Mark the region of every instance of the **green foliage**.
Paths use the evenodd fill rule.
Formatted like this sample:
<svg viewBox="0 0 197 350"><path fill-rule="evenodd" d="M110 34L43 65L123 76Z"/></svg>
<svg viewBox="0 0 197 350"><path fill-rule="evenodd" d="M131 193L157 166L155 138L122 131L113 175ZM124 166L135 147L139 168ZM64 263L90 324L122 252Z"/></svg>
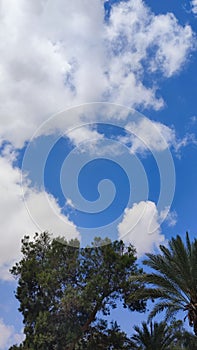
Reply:
<svg viewBox="0 0 197 350"><path fill-rule="evenodd" d="M134 334L132 338L136 349L153 350L157 349L158 350L169 350L175 336L174 335L171 331L171 329L167 324L163 322L157 323L158 322L152 323L152 321L149 327L144 321L141 328L137 326L134 327L136 333Z"/></svg>
<svg viewBox="0 0 197 350"><path fill-rule="evenodd" d="M123 304L132 310L145 311L145 306L142 300L128 301L128 296L139 288L139 282L129 283L129 277L143 272L137 268L136 263L135 251L132 246L125 247L122 241L113 242L96 238L91 247L80 249L77 241L67 242L63 239L51 239L49 234L45 232L40 235L36 234L32 241L26 236L22 241L22 259L11 269L11 273L18 279L18 284L16 296L20 303L20 310L24 319L24 331L26 338L22 345L15 349L52 350L78 350L84 344L88 350L95 340L105 344L103 349L114 349L118 347L105 343L107 338L110 341L119 342L119 349L128 349L124 343L128 342L125 334L117 328L105 329L101 332L101 322L97 317L98 312L104 315L110 314L110 309L117 307L117 299L122 300Z"/></svg>
<svg viewBox="0 0 197 350"><path fill-rule="evenodd" d="M154 270L153 272L130 278L131 283L138 281L146 284L146 287L142 288L135 293L130 294L131 300L138 300L151 298L152 299L159 299L159 301L154 307L149 316L150 321L155 315L164 310L166 310L166 320L174 315L181 310L186 311L190 326L192 326L196 335L197 335L197 242L196 238L191 244L188 233L186 235L186 243L183 242L180 236L173 238L169 241L169 248L162 245L160 246L161 254L147 254L147 258L143 263Z"/></svg>
<svg viewBox="0 0 197 350"><path fill-rule="evenodd" d="M135 332L132 338L133 343L131 349L146 350L197 350L197 344L196 337L191 334L184 329L182 321L177 321L173 320L169 325L164 322L156 322L148 324L143 321L141 327L135 326L134 328Z"/></svg>
<svg viewBox="0 0 197 350"><path fill-rule="evenodd" d="M101 320L100 324L99 324L95 327L90 328L89 332L87 332L84 338L80 341L78 345L77 350L93 350L91 349L104 350L108 349L111 350L130 350L132 345L132 342L127 336L124 332L122 332L116 322L112 322L111 324L111 328L107 328L107 322Z"/></svg>

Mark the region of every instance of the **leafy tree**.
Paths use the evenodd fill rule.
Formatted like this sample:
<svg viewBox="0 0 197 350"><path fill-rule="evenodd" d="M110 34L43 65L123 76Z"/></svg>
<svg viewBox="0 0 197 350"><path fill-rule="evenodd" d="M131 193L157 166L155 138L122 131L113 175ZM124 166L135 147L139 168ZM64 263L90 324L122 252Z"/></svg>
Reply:
<svg viewBox="0 0 197 350"><path fill-rule="evenodd" d="M149 320L151 320L155 315L164 310L166 311L166 319L171 317L181 310L187 312L186 316L189 321L189 325L193 327L194 332L197 336L197 238L191 243L188 233L186 235L186 243L185 245L180 236L173 238L169 241L169 249L163 245L160 245L161 254L147 254L148 258L143 261L144 264L153 269L153 273L146 273L139 276L131 277L131 281L132 283L136 281L145 283L151 287L141 288L130 296L131 300L138 300L151 298L153 299L159 299L158 301L150 313Z"/></svg>
<svg viewBox="0 0 197 350"><path fill-rule="evenodd" d="M131 310L145 311L144 301L128 301L128 296L139 288L139 283L137 282L131 284L129 280L130 275L139 275L142 271L137 268L136 263L135 250L131 245L126 248L122 241L111 242L107 239L96 238L91 247L79 248L79 242L75 241L67 242L63 239L52 239L46 231L40 235L36 233L33 241L26 235L22 241L22 259L11 269L11 273L18 279L18 284L16 296L20 303L19 309L23 316L24 322L24 331L26 338L20 347L15 346L10 349L37 350L78 350L84 341L87 347L96 339L103 340L111 334L111 342L122 338L122 344L118 349L126 349L126 336L117 329L106 329L101 333L101 322L98 318L98 314L109 315L111 308L116 308L118 299ZM116 349L115 344L113 348L109 345L106 349Z"/></svg>
<svg viewBox="0 0 197 350"><path fill-rule="evenodd" d="M76 349L82 350L82 349L86 350L90 350L94 349L99 350L104 350L108 349L113 350L131 350L132 343L131 339L129 339L125 333L120 330L120 328L116 322L112 322L111 324L111 328L107 328L107 322L106 322L102 320L100 325L96 327L92 327L86 335L81 341L78 346L80 347Z"/></svg>

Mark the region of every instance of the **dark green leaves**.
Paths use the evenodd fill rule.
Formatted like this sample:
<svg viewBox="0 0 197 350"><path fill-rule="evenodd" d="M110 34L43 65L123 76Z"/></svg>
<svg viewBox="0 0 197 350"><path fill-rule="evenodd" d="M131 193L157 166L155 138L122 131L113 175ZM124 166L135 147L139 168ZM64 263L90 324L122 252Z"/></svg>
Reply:
<svg viewBox="0 0 197 350"><path fill-rule="evenodd" d="M12 274L19 279L16 296L20 303L20 310L23 314L26 338L21 349L58 350L76 350L85 343L86 349L90 348L89 343L93 345L93 338L97 339L101 343L106 344L107 338L120 340L118 344L122 344L122 349L127 349L126 335L117 328L108 329L106 325L104 332L100 331L100 321L97 317L98 313L105 315L110 314L111 308L116 308L118 298L132 310L144 311L144 305L142 301L127 301L128 296L139 288L139 283L130 283L129 277L140 273L136 265L135 251L132 246L126 247L122 241L111 242L107 239L96 238L91 247L80 249L79 242L66 242L63 238L51 239L48 233L44 232L40 235L36 234L32 241L26 236L22 242L22 260L11 269Z"/></svg>

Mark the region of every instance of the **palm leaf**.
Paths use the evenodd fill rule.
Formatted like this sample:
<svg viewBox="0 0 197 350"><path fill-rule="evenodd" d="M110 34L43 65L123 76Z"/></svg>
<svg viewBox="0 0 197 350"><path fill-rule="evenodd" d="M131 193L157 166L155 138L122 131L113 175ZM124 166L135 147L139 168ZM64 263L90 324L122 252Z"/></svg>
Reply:
<svg viewBox="0 0 197 350"><path fill-rule="evenodd" d="M146 273L139 276L133 276L130 280L137 283L141 283L145 286L139 288L133 295L129 296L135 300L142 299L146 300L150 298L153 299L158 299L158 303L153 308L149 316L149 321L159 313L166 310L166 320L180 310L192 310L189 315L193 317L193 324L196 334L197 332L197 240L191 243L188 233L186 235L186 243L184 243L179 235L169 241L169 247L162 245L160 247L161 254L146 254L146 259L142 262L154 271L151 273Z"/></svg>

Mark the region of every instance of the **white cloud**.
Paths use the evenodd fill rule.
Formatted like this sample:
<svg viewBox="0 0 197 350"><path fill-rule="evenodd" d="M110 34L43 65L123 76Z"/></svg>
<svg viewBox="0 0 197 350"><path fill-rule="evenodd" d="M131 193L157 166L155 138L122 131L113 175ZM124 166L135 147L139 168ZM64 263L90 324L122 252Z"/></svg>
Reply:
<svg viewBox="0 0 197 350"><path fill-rule="evenodd" d="M9 347L14 344L19 344L24 338L24 336L15 332L14 326L6 325L2 319L0 319L0 350L7 350L8 348Z"/></svg>
<svg viewBox="0 0 197 350"><path fill-rule="evenodd" d="M190 26L183 27L179 25L174 15L170 13L163 15L154 15L145 5L141 0L122 2L113 8L110 23L107 29L108 44L111 51L111 60L108 73L111 85L111 91L117 101L124 104L129 104L129 100L133 106L143 103L146 106L151 106L158 110L162 105L164 101L155 97L154 79L153 72L159 71L164 77L169 77L178 72L186 60L192 45L192 31ZM151 72L151 80L154 86L150 89L142 85L145 70Z"/></svg>
<svg viewBox="0 0 197 350"><path fill-rule="evenodd" d="M0 133L3 138L11 140L16 145L20 147L24 141L30 137L35 129L49 116L71 105L99 98L105 85L101 68L103 63L101 43L104 13L103 4L98 0L91 4L87 1L74 0L74 2L58 0L54 3L52 0L40 2L31 0L27 3L22 0L17 1L3 0L1 4L0 46L1 54L0 66L1 82L4 88L0 96L0 114L2 121ZM94 82L94 86L90 85Z"/></svg>
<svg viewBox="0 0 197 350"><path fill-rule="evenodd" d="M103 135L99 133L95 130L90 129L90 127L82 126L82 127L71 130L68 134L68 136L70 140L76 147L82 146L84 145L79 145L85 141L91 141L92 143L96 143L103 138Z"/></svg>
<svg viewBox="0 0 197 350"><path fill-rule="evenodd" d="M187 133L183 138L178 138L176 134L175 129L159 122L152 121L144 117L140 119L136 122L131 122L125 126L128 131L127 136L118 137L119 141L125 144L129 145L131 153L144 153L148 151L148 150L154 152L154 151L159 152L166 150L168 148L173 148L177 156L180 156L180 152L182 148L192 143L196 145L197 141L194 134Z"/></svg>
<svg viewBox="0 0 197 350"><path fill-rule="evenodd" d="M119 156L123 153L123 149L121 144L114 138L114 140L104 137L104 134L99 133L97 130L89 128L89 127L82 126L71 131L66 135L76 148L78 153L86 153L90 156L100 157L111 156L111 155L116 156L114 155Z"/></svg>
<svg viewBox="0 0 197 350"><path fill-rule="evenodd" d="M124 214L123 220L118 226L119 238L128 243L132 243L136 249L138 257L140 257L146 253L151 252L157 247L165 242L165 237L161 234L160 221L159 215L156 206L154 202L148 201L141 201L140 203L134 204L132 208L126 208Z"/></svg>
<svg viewBox="0 0 197 350"><path fill-rule="evenodd" d="M148 149L154 151L162 151L169 147L174 143L176 138L174 129L172 129L162 123L151 121L147 118L143 118L136 123L135 122L127 124L127 128L131 133L131 152L133 153L146 151Z"/></svg>
<svg viewBox="0 0 197 350"><path fill-rule="evenodd" d="M176 139L174 143L173 142L173 146L177 155L180 156L180 150L184 147L188 146L190 144L195 144L196 146L197 142L195 134L188 133L181 139Z"/></svg>
<svg viewBox="0 0 197 350"><path fill-rule="evenodd" d="M175 210L171 211L170 212L170 207L168 207L160 213L160 220L162 223L165 219L165 221L169 227L174 227L176 225L178 217L177 212Z"/></svg>
<svg viewBox="0 0 197 350"><path fill-rule="evenodd" d="M192 0L191 3L192 9L192 13L193 11L194 15L197 15L197 0Z"/></svg>
<svg viewBox="0 0 197 350"><path fill-rule="evenodd" d="M79 238L79 234L74 224L68 220L66 216L62 215L58 205L52 196L49 197L49 203L46 198L47 194L44 192L38 192L28 187L27 185L23 188L26 196L26 203L24 203L21 186L21 174L19 169L13 167L11 162L5 157L0 157L0 166L1 170L0 175L0 188L1 192L0 201L1 240L0 251L0 279L8 279L12 276L7 272L10 266L20 255L20 242L22 237L26 234L33 235L37 231L42 231L47 230L55 235L64 235L68 240L72 237L76 237ZM33 222L28 212L28 209L33 218L37 222Z"/></svg>
<svg viewBox="0 0 197 350"><path fill-rule="evenodd" d="M162 98L157 98L157 80L151 75L152 88L142 83L146 71L159 71L168 78L178 71L186 60L192 45L192 32L189 26L180 26L172 14L160 15L154 15L141 0L132 0L113 5L110 20L108 24L104 22L104 8L102 0L97 0L93 2L77 0L72 1L54 0L44 1L2 0L0 11L1 18L0 29L0 49L1 53L0 66L1 85L5 87L0 92L0 116L1 120L0 135L0 140L9 140L17 147L22 147L24 141L29 139L37 127L51 115L69 106L92 101L109 101L134 106L144 106L159 109L163 104Z"/></svg>
<svg viewBox="0 0 197 350"><path fill-rule="evenodd" d="M170 77L180 69L185 61L186 55L191 46L192 30L190 26L186 25L184 28L179 25L178 24L177 20L173 14L169 13L166 15L160 15L154 18L149 29L150 39L158 48L155 59L152 59L151 63L152 67L152 71L161 70L166 77Z"/></svg>
<svg viewBox="0 0 197 350"><path fill-rule="evenodd" d="M170 77L182 68L192 47L192 32L189 26L180 26L172 14L154 15L141 0L132 0L113 5L109 23L104 22L104 12L103 1L97 0L93 2L77 0L72 1L32 0L26 2L22 0L2 0L0 7L1 20L0 25L0 81L2 88L0 94L0 144L4 140L10 141L16 149L22 147L25 141L30 139L37 127L54 113L71 106L89 101L108 101L125 104L129 106L142 106L158 109L163 105L163 99L157 97L157 82L153 73L159 71L161 76ZM0 256L1 274L6 279L7 266L19 253L20 238L26 233L34 232L37 228L30 218L24 205L20 185L20 170L13 167L15 153L10 146L0 158L0 184L1 188L0 213L2 236ZM67 226L71 235L79 236L76 227L63 216L58 205L53 197L49 196L49 202L46 206L46 193L34 191L26 184L24 189L28 206L42 229L64 233ZM102 141L102 135L86 128L74 135L73 140L77 146L86 137L94 137L97 141ZM157 123L157 127L165 137L168 145L175 144L174 130ZM162 149L165 144L151 134L145 138L147 143L158 149ZM146 86L143 82L146 70L152 75L152 87ZM132 126L143 140L145 124ZM133 142L133 150L139 150L142 145L136 138ZM71 113L66 121L70 126L73 121ZM51 207L56 215L51 215Z"/></svg>

